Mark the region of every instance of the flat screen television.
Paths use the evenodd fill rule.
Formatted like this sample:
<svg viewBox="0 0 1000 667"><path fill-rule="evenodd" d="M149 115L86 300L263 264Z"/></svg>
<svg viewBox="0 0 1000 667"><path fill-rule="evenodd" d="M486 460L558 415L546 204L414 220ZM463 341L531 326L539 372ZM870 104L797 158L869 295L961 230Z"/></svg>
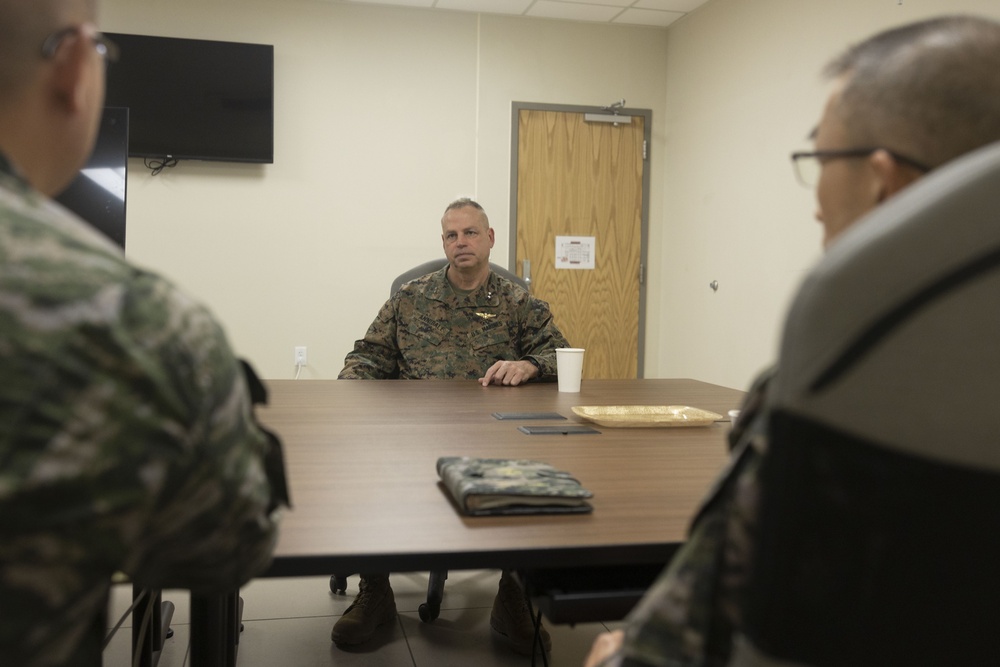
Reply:
<svg viewBox="0 0 1000 667"><path fill-rule="evenodd" d="M120 59L108 66L106 105L130 108L129 155L135 157L266 163L273 163L273 46L269 45L111 33L106 33L120 48Z"/></svg>
<svg viewBox="0 0 1000 667"><path fill-rule="evenodd" d="M60 203L99 230L124 249L126 234L126 191L129 136L129 111L125 108L109 108L103 110L100 126L92 155L74 180L56 199Z"/></svg>

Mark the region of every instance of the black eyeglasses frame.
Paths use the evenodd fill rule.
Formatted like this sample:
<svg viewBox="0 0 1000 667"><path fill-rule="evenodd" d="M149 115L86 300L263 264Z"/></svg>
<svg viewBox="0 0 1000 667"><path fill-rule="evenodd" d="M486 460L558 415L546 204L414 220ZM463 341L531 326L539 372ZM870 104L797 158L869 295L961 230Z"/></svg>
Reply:
<svg viewBox="0 0 1000 667"><path fill-rule="evenodd" d="M812 187L816 183L808 183L802 176L802 170L799 165L801 160L816 159L821 165L827 161L838 159L849 159L866 157L877 151L885 151L896 161L924 173L931 171L932 167L914 159L889 149L877 147L869 147L793 152L790 157L793 163L798 181L808 187Z"/></svg>

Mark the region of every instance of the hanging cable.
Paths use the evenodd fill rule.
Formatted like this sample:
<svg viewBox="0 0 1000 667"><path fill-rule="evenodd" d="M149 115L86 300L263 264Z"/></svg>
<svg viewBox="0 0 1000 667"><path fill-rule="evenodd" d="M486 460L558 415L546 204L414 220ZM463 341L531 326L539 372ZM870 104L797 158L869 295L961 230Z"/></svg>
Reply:
<svg viewBox="0 0 1000 667"><path fill-rule="evenodd" d="M158 175L164 168L172 168L178 165L177 159L168 156L163 158L144 158L144 166L151 171L151 175L154 176Z"/></svg>

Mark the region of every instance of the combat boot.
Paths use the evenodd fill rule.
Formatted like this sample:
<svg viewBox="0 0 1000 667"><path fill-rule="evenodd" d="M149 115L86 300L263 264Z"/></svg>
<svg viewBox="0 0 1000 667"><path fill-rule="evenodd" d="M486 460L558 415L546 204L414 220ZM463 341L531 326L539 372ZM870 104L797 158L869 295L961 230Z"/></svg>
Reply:
<svg viewBox="0 0 1000 667"><path fill-rule="evenodd" d="M347 646L361 644L369 640L378 627L392 620L397 615L393 592L389 584L388 575L362 575L359 585L359 593L340 619L334 625L331 632L331 640L339 646Z"/></svg>
<svg viewBox="0 0 1000 667"><path fill-rule="evenodd" d="M500 580L498 593L494 601L490 619L491 628L507 642L516 653L532 656L535 629L534 620L528 607L524 592L514 579L504 570ZM539 630L540 639L545 652L551 651L551 639L546 629L540 625Z"/></svg>

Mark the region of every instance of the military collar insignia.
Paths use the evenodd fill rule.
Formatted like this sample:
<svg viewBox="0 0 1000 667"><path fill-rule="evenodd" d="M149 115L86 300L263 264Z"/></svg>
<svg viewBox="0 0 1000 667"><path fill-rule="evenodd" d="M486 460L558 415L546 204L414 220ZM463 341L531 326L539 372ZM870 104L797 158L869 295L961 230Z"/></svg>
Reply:
<svg viewBox="0 0 1000 667"><path fill-rule="evenodd" d="M476 316L487 320L492 319L497 317L497 313L476 312L475 314Z"/></svg>

